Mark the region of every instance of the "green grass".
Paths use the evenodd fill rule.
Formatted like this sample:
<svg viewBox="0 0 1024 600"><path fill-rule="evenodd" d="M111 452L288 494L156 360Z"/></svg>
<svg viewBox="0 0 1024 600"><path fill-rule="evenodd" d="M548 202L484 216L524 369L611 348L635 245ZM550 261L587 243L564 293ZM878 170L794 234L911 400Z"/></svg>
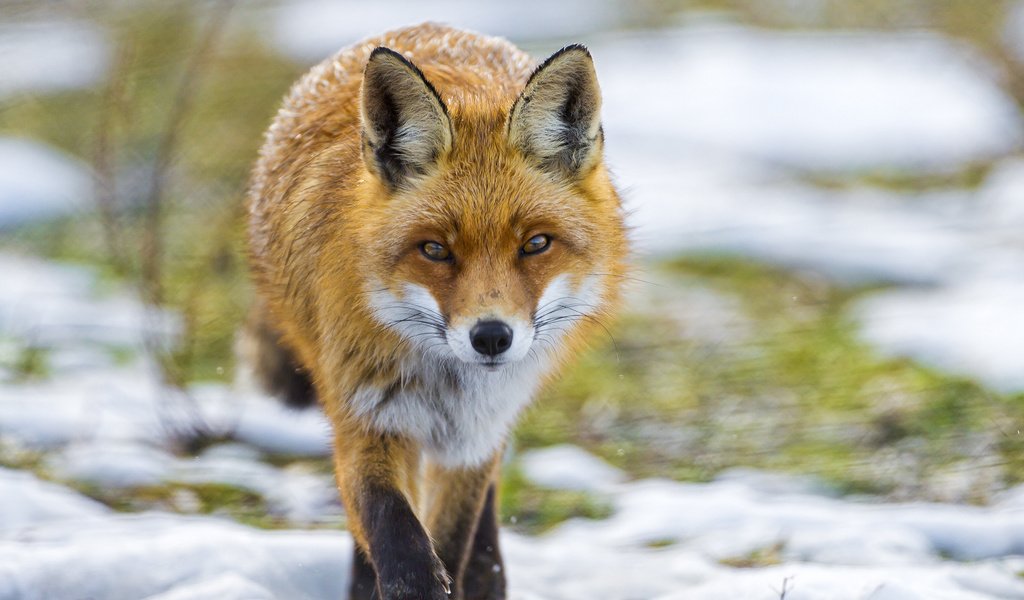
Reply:
<svg viewBox="0 0 1024 600"><path fill-rule="evenodd" d="M204 483L198 484L176 483L115 489L79 482L68 483L82 493L121 512L136 512L148 510L164 510L189 514L220 515L238 522L259 528L270 529L288 527L288 522L283 518L271 514L262 496L254 491L223 483Z"/></svg>
<svg viewBox="0 0 1024 600"><path fill-rule="evenodd" d="M735 568L749 569L750 568L762 568L777 565L782 563L782 553L784 549L783 544L776 544L764 548L760 548L753 551L746 555L734 557L729 557L719 560L720 564Z"/></svg>
<svg viewBox="0 0 1024 600"><path fill-rule="evenodd" d="M505 469L500 490L500 523L523 533L534 534L541 533L570 518L602 519L611 515L612 509L608 502L594 495L579 491L551 490L532 485L523 475L519 469L513 465Z"/></svg>
<svg viewBox="0 0 1024 600"><path fill-rule="evenodd" d="M679 336L674 314L663 312L630 313L613 329L614 345L607 341L585 355L565 376L553 384L516 433L521 447L537 447L571 440L636 476L670 476L687 480L706 480L725 468L742 465L817 475L844 492L910 494L924 489L926 495L942 491L928 487L963 460L983 458L1006 463L1002 479L1007 484L1021 481L1020 436L1009 436L993 424L1024 424L1021 398L1003 398L972 382L925 369L909 361L882 357L858 339L848 313L849 304L868 290L838 288L813 276L728 257L706 256L681 259L655 270L670 288L705 287L736 301L752 326L744 339L717 347ZM976 439L994 439L979 458ZM915 468L897 472L899 464L912 464ZM988 492L978 489L978 501Z"/></svg>

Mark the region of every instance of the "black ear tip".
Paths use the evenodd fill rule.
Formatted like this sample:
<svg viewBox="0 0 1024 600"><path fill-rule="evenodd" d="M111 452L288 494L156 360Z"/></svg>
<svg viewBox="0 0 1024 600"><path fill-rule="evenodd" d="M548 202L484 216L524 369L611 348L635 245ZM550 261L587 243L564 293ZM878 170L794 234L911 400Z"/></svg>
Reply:
<svg viewBox="0 0 1024 600"><path fill-rule="evenodd" d="M418 72L418 70L412 62L400 53L392 49L385 46L377 46L370 54L367 60L367 65L373 64L383 60L391 59L397 61L401 64Z"/></svg>
<svg viewBox="0 0 1024 600"><path fill-rule="evenodd" d="M582 57L592 62L592 57L587 47L582 44L577 43L565 46L551 55L540 64L535 70L531 78L541 71L561 58L567 56L576 55L577 58Z"/></svg>
<svg viewBox="0 0 1024 600"><path fill-rule="evenodd" d="M372 60L379 57L379 56L384 55L401 58L403 57L400 54L394 50L385 46L376 46L372 51L369 56L369 60Z"/></svg>
<svg viewBox="0 0 1024 600"><path fill-rule="evenodd" d="M574 43L564 47L555 54L558 55L574 52L579 52L583 54L589 58L593 58L588 48L584 45L580 43Z"/></svg>

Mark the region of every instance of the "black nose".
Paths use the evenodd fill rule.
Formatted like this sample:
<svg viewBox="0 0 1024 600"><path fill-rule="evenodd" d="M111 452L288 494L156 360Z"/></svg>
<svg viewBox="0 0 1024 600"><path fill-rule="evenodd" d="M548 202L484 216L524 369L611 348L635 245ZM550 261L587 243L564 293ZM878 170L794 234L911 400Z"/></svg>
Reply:
<svg viewBox="0 0 1024 600"><path fill-rule="evenodd" d="M470 331L471 344L476 351L487 356L496 356L506 351L511 345L513 337L513 330L503 321L480 321Z"/></svg>

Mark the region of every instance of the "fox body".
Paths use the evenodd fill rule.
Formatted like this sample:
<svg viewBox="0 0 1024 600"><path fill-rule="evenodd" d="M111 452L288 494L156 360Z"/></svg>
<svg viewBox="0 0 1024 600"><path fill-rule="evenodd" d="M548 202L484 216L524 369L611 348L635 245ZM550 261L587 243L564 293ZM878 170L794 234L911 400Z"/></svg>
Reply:
<svg viewBox="0 0 1024 600"><path fill-rule="evenodd" d="M337 480L356 545L351 597L392 599L505 598L505 582L497 538L495 483L504 441L518 414L617 302L628 250L620 201L603 163L599 88L590 54L581 46L568 46L539 65L507 41L432 24L397 30L354 45L319 64L293 86L269 130L254 171L249 197L251 263L258 294L246 336L257 373L268 387L297 403L318 399L333 426Z"/></svg>

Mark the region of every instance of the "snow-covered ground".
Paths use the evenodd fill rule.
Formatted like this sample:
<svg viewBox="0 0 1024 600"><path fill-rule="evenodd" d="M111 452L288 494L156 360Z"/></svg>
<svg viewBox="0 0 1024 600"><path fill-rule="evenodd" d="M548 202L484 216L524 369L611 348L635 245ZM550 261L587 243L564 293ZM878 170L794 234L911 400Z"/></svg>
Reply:
<svg viewBox="0 0 1024 600"><path fill-rule="evenodd" d="M42 143L20 138L0 136L0 196L0 231L20 225L86 211L92 208L92 182L90 172L82 162Z"/></svg>
<svg viewBox="0 0 1024 600"><path fill-rule="evenodd" d="M605 125L611 149L625 141L670 155L680 152L725 152L737 158L813 171L846 171L870 168L941 170L957 167L966 161L998 156L1019 147L1021 119L1012 100L999 89L991 69L965 46L955 44L937 34L886 34L862 31L818 33L770 32L727 24L706 24L653 32L649 31L596 37L591 44L604 94Z"/></svg>
<svg viewBox="0 0 1024 600"><path fill-rule="evenodd" d="M811 479L745 470L728 471L709 484L687 484L661 480L630 481L624 474L573 446L559 446L516 456L523 474L540 487L584 491L611 505L614 514L603 520L573 520L540 537L503 534L513 598L520 600L736 598L797 599L903 600L1024 598L1024 489L1011 489L990 507L932 504L886 504L836 496L825 486ZM263 451L316 456L327 454L330 439L324 419L316 412L290 413L268 398L209 385L190 390L209 426L237 430L236 441L213 446L189 460L168 452L169 431L191 416L187 399L157 384L144 363L121 364L109 359L110 351L137 343L148 323L137 320L116 336L96 337L92 317L116 312L130 316L116 293L95 291L90 272L21 257L0 256L0 269L37 282L0 295L0 314L11 315L30 298L49 307L52 321L76 324L63 336L39 335L39 328L18 326L21 319L0 319L0 337L13 345L35 344L56 357L74 354L48 382L0 381L0 441L6 454L43 452L42 468L55 479L111 490L171 483L224 483L257 493L271 512L293 526L337 524L342 517L330 474L266 463ZM224 599L341 597L349 572L351 538L341 530L258 530L235 523L225 517L174 514L154 510L139 514L118 513L60 484L42 481L27 471L0 470L0 598L22 599L83 597ZM196 501L183 492L170 500L170 507L187 514ZM49 297L72 297L76 302L46 302Z"/></svg>
<svg viewBox="0 0 1024 600"><path fill-rule="evenodd" d="M782 34L701 22L666 31L592 35L621 22L620 3L489 3L486 10L452 1L421 15L421 3L396 2L337 9L309 0L275 8L274 43L294 57L310 62L365 34L428 17L499 33L541 45L579 35L592 46L604 88L609 160L623 185L643 252L655 255L719 250L826 274L839 282L886 281L897 286L870 296L854 309L865 339L887 352L904 354L1005 390L1024 390L1024 164L1019 157L1021 118L985 63L959 45L931 34ZM519 600L595 598L622 599L1024 599L1024 487L1009 491L989 507L931 504L889 504L834 496L817 481L735 470L706 485L633 480L575 447L558 447L516 457L525 475L540 486L588 491L612 505L610 519L570 521L544 536L503 535L513 597ZM270 513L295 527L336 524L342 517L329 473L266 462L267 453L319 457L329 453L328 425L317 412L292 413L260 395L208 384L181 394L159 384L137 350L154 340L174 338L176 317L144 310L126 290L101 291L92 272L22 256L0 255L0 450L11 456L43 456L37 467L61 481L115 491L142 485L225 483L259 494ZM117 513L61 484L40 480L26 471L0 471L0 598L339 598L347 583L351 543L346 533L329 530L259 531L217 516ZM105 41L95 29L59 26L0 30L0 97L95 84L106 67ZM80 211L92 185L82 165L30 141L0 139L0 227ZM854 185L840 190L815 187L800 177L807 171L847 174L892 167L932 175L991 158L999 162L980 188L908 193ZM234 440L185 460L169 450L171 433L198 417L215 431L232 431ZM26 346L42 352L53 376L43 381L18 382L12 367ZM186 494L170 499L170 507L188 513L197 501Z"/></svg>
<svg viewBox="0 0 1024 600"><path fill-rule="evenodd" d="M441 22L460 27L502 36L522 42L574 39L592 32L612 29L620 26L640 7L614 0L564 0L560 2L541 0L522 0L512 3L495 0L436 0L426 3L415 0L388 0L372 2L321 0L302 0L280 3L264 21L271 26L270 36L276 46L289 57L311 64L358 40L398 27L428 21Z"/></svg>
<svg viewBox="0 0 1024 600"><path fill-rule="evenodd" d="M622 482L623 476L581 450L561 447L523 456L525 474L548 486L578 488L579 480L612 503L615 515L602 521L573 520L538 538L505 533L503 540L513 599L753 599L911 600L926 599L974 600L1024 598L1024 580L1017 574L1024 566L1024 490L1016 490L990 508L922 504L878 505L834 499L806 480L747 471L727 474L710 484L684 484L661 480ZM340 598L346 588L351 557L350 539L346 533L327 531L260 531L217 518L152 512L134 515L118 514L63 487L41 481L25 473L0 469L0 566L0 598L178 598L221 600L264 598Z"/></svg>
<svg viewBox="0 0 1024 600"><path fill-rule="evenodd" d="M1013 100L999 88L990 67L964 48L931 34L821 33L773 33L714 23L663 32L603 37L591 45L602 78L608 159L624 189L640 252L663 257L691 251L725 252L820 273L842 283L892 283L904 286L868 297L855 311L866 340L888 354L905 355L945 370L962 373L1005 391L1024 391L1024 314L1019 309L1024 287L1024 165L1014 154L1020 147L1022 120ZM880 169L921 175L963 167L968 162L997 158L998 163L980 188L901 192L854 183L843 189L807 184L803 175Z"/></svg>
<svg viewBox="0 0 1024 600"><path fill-rule="evenodd" d="M106 73L110 59L110 45L104 33L93 25L83 21L50 21L18 22L4 18L5 23L0 23L0 56L5 57L0 63L0 102L13 95L37 92L41 93L88 87L97 84Z"/></svg>

